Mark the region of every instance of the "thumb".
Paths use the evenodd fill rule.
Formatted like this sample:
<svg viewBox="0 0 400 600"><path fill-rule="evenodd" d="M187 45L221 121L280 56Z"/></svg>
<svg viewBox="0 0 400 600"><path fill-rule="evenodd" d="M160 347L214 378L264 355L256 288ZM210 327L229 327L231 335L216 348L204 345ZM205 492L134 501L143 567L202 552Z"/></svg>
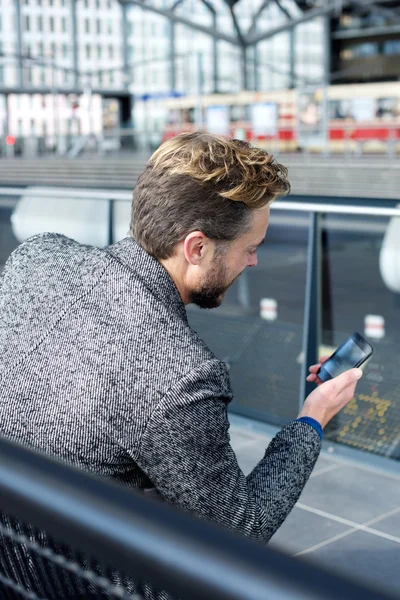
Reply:
<svg viewBox="0 0 400 600"><path fill-rule="evenodd" d="M355 383L362 377L363 373L360 368L355 368L347 371L336 377L330 381L332 385L333 390L338 394L342 391L347 387Z"/></svg>

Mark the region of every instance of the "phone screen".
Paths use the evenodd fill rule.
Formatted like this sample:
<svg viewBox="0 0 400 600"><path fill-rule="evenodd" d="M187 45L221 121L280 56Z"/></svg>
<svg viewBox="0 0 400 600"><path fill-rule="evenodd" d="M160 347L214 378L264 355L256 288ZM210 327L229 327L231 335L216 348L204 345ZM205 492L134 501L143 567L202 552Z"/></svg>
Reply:
<svg viewBox="0 0 400 600"><path fill-rule="evenodd" d="M344 343L342 347L337 350L334 356L324 363L323 367L333 378L354 367L358 362L364 358L365 353L351 338Z"/></svg>

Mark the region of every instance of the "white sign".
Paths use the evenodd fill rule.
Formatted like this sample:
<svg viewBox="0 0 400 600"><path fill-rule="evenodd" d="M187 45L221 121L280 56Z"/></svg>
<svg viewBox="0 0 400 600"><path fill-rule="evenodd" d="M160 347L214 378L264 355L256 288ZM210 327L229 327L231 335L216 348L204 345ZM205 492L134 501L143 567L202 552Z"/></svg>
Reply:
<svg viewBox="0 0 400 600"><path fill-rule="evenodd" d="M254 136L276 135L277 130L278 112L278 105L275 103L257 103L252 106L252 128Z"/></svg>
<svg viewBox="0 0 400 600"><path fill-rule="evenodd" d="M381 339L385 337L385 320L383 316L377 315L366 315L364 322L364 336L377 339Z"/></svg>
<svg viewBox="0 0 400 600"><path fill-rule="evenodd" d="M262 298L260 301L260 317L265 320L269 320L273 321L277 319L277 302L275 299L267 298Z"/></svg>
<svg viewBox="0 0 400 600"><path fill-rule="evenodd" d="M364 97L354 98L352 102L352 110L353 116L356 121L370 121L374 119L376 114L376 102L374 98Z"/></svg>
<svg viewBox="0 0 400 600"><path fill-rule="evenodd" d="M206 112L206 129L209 133L213 133L219 135L230 135L230 129L229 110L227 106L221 106L213 106L207 107Z"/></svg>

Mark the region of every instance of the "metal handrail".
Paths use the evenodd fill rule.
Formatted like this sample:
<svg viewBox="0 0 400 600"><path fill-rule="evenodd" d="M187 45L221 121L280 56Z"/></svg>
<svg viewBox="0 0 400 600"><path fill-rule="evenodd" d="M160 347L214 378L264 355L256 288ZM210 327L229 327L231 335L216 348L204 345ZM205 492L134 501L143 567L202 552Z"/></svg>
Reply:
<svg viewBox="0 0 400 600"><path fill-rule="evenodd" d="M347 204L335 204L327 202L311 202L296 200L279 200L272 206L273 210L292 211L315 213L338 214L368 215L373 216L396 217L400 217L400 208L394 208L375 206L361 206L355 203ZM57 198L71 199L115 200L128 202L132 202L132 192L116 190L78 190L75 188L63 188L34 186L41 189L19 188L0 188L0 196L33 196L54 197L54 191L57 190ZM393 204L400 203L400 199L398 201L393 199ZM293 195L292 198L299 198L299 195ZM353 200L362 201L362 198Z"/></svg>
<svg viewBox="0 0 400 600"><path fill-rule="evenodd" d="M356 583L251 541L178 510L172 507L83 472L5 439L0 439L0 508L15 517L43 529L56 540L86 553L106 568L115 568L140 582L146 581L157 588L165 589L182 599L201 600L208 598L215 600L298 600L376 600L390 597L383 593L372 591Z"/></svg>

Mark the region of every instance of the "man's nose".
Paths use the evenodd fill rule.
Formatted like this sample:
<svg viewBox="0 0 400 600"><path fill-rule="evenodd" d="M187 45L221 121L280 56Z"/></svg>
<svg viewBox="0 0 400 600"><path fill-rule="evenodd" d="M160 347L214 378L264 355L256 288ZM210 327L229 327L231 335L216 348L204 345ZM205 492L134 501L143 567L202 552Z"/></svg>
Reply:
<svg viewBox="0 0 400 600"><path fill-rule="evenodd" d="M255 255L251 255L249 258L247 266L252 267L258 266L257 265L258 263L258 259L257 254L253 254Z"/></svg>

